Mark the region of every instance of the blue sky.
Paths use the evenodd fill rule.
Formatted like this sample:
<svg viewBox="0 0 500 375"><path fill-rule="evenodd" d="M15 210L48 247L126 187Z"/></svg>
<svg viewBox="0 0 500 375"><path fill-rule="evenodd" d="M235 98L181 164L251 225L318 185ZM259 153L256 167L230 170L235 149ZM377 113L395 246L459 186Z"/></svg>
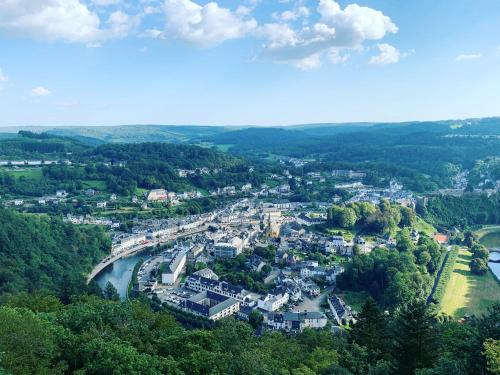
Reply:
<svg viewBox="0 0 500 375"><path fill-rule="evenodd" d="M470 1L388 0L341 1L327 0L222 0L215 2L183 0L0 0L0 126L55 125L182 124L237 125L274 125L323 122L374 121L396 121L499 116L500 112L500 4L497 0Z"/></svg>

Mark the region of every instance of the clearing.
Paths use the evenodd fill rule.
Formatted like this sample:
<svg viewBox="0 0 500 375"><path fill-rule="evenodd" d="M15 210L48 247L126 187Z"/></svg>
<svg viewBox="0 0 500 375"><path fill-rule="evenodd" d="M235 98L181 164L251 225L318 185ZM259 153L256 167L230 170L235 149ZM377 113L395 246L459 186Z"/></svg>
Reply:
<svg viewBox="0 0 500 375"><path fill-rule="evenodd" d="M441 305L441 312L457 317L462 317L466 314L471 314L480 315L487 312L488 308L496 302L500 302L500 286L489 269L486 275L480 276L474 275L470 270L469 265L472 255L468 249L460 249L451 278L447 286Z"/></svg>

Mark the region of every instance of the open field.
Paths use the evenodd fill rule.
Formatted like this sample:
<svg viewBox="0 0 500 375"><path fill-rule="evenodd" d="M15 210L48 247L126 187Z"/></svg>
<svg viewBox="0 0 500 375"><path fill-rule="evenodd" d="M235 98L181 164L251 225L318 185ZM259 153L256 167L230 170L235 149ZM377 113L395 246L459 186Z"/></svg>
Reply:
<svg viewBox="0 0 500 375"><path fill-rule="evenodd" d="M22 177L24 177L28 179L38 180L42 178L43 176L42 169L40 168L21 168L23 169L15 170L8 170L7 174L8 173L15 177L16 179Z"/></svg>
<svg viewBox="0 0 500 375"><path fill-rule="evenodd" d="M485 275L481 276L474 275L470 272L469 263L472 257L471 253L466 249L460 249L451 278L447 286L441 305L441 312L457 317L462 317L466 314L471 314L480 315L486 312L488 308L496 302L500 302L500 286L490 271Z"/></svg>
<svg viewBox="0 0 500 375"><path fill-rule="evenodd" d="M104 181L96 180L86 180L84 181L83 182L83 186L86 188L91 188L97 190L105 191L106 189L106 184Z"/></svg>
<svg viewBox="0 0 500 375"><path fill-rule="evenodd" d="M436 228L419 217L417 217L416 229L418 232L422 232L426 234L427 236L431 237L437 232Z"/></svg>
<svg viewBox="0 0 500 375"><path fill-rule="evenodd" d="M349 304L353 310L359 312L361 311L362 307L366 301L369 297L368 293L363 291L359 292L351 291L341 291L339 290L334 292L339 295L345 302L348 306Z"/></svg>

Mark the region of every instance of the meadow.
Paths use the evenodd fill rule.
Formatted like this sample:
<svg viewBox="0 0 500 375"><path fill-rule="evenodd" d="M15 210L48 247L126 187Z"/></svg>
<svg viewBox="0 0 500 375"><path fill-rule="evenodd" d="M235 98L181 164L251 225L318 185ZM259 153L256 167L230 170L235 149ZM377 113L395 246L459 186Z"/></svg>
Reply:
<svg viewBox="0 0 500 375"><path fill-rule="evenodd" d="M487 312L488 308L492 306L495 302L500 302L500 285L489 270L484 276L475 275L470 271L469 264L473 254L466 248L460 249L452 275L446 289L441 306L441 312L455 317L460 318L468 314L481 315Z"/></svg>

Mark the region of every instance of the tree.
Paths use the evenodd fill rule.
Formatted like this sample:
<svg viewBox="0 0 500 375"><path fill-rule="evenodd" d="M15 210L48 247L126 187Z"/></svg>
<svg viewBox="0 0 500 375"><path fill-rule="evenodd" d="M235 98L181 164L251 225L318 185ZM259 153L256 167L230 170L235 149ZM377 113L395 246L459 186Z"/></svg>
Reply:
<svg viewBox="0 0 500 375"><path fill-rule="evenodd" d="M486 261L483 259L477 258L473 258L470 263L470 267L471 271L472 272L477 275L482 275L486 274L488 270L488 266Z"/></svg>
<svg viewBox="0 0 500 375"><path fill-rule="evenodd" d="M435 327L435 316L428 308L423 300L415 300L400 309L397 317L394 335L395 335L395 350L394 354L397 364L398 374L407 375L415 374L415 370L433 366L438 356L437 345L437 333Z"/></svg>
<svg viewBox="0 0 500 375"><path fill-rule="evenodd" d="M115 287L110 281L108 281L105 288L104 293L105 298L109 300L115 301L119 301L120 299L119 295L116 288Z"/></svg>
<svg viewBox="0 0 500 375"><path fill-rule="evenodd" d="M352 339L360 345L366 347L371 354L371 357L375 360L385 357L382 353L387 353L389 338L388 325L387 318L372 298L368 298L363 306L355 324L354 325L351 332Z"/></svg>
<svg viewBox="0 0 500 375"><path fill-rule="evenodd" d="M260 326L263 321L263 316L261 312L257 310L253 310L250 315L249 318L249 324L255 329L256 329Z"/></svg>
<svg viewBox="0 0 500 375"><path fill-rule="evenodd" d="M484 349L483 355L486 357L487 367L490 372L497 375L500 374L500 340L495 340L491 338L487 338L483 345Z"/></svg>

